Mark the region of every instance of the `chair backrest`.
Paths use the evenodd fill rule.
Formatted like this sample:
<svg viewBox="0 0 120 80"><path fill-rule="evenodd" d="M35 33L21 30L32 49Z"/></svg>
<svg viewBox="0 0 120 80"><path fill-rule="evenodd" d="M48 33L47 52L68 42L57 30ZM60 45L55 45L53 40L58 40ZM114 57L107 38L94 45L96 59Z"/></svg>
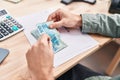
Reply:
<svg viewBox="0 0 120 80"><path fill-rule="evenodd" d="M120 13L120 0L112 0L111 3L109 11L111 13Z"/></svg>

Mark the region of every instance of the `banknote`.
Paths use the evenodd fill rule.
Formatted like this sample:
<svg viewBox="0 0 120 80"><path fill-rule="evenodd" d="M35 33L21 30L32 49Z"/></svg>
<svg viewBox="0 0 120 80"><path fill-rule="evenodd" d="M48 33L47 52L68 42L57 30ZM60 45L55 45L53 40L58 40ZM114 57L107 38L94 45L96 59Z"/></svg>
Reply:
<svg viewBox="0 0 120 80"><path fill-rule="evenodd" d="M58 31L55 29L51 29L50 30L49 25L54 22L51 21L50 22L46 22L37 24L37 28L38 28L40 33L43 34L41 33L46 33L51 37L55 35L59 36L60 38L59 34L60 35Z"/></svg>
<svg viewBox="0 0 120 80"><path fill-rule="evenodd" d="M67 47L67 45L61 40L59 32L55 29L50 29L49 26L52 22L46 22L42 23L39 23L35 26L37 26L36 29L32 30L31 33L35 39L37 39L41 37L41 35L45 33L49 35L50 36L53 47L53 48L54 53L56 53Z"/></svg>

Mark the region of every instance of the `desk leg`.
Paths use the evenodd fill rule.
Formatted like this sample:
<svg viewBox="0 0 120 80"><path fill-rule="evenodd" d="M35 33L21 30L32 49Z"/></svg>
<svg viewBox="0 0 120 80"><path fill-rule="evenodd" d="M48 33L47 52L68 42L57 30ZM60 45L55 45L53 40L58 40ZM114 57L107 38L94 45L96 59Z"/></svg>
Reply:
<svg viewBox="0 0 120 80"><path fill-rule="evenodd" d="M107 75L112 75L113 72L116 68L120 61L120 46L115 56L110 64L107 69L106 72Z"/></svg>

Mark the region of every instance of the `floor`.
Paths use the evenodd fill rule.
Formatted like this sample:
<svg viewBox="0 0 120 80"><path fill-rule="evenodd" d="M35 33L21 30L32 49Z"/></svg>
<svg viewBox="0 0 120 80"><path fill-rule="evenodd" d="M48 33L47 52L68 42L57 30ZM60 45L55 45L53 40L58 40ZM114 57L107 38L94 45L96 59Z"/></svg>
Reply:
<svg viewBox="0 0 120 80"><path fill-rule="evenodd" d="M95 71L99 72L104 73L109 64L117 50L119 46L119 45L114 42L110 42L110 43L106 45L93 54L86 58L80 61L80 64L82 64L90 68ZM120 74L120 63L115 71L112 76L114 76Z"/></svg>

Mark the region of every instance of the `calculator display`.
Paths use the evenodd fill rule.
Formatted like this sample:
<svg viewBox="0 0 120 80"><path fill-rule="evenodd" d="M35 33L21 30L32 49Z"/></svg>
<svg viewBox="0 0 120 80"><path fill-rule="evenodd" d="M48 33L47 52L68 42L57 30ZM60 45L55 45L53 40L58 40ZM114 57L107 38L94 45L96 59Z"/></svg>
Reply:
<svg viewBox="0 0 120 80"><path fill-rule="evenodd" d="M0 16L2 16L8 13L4 10L1 10L0 12Z"/></svg>

